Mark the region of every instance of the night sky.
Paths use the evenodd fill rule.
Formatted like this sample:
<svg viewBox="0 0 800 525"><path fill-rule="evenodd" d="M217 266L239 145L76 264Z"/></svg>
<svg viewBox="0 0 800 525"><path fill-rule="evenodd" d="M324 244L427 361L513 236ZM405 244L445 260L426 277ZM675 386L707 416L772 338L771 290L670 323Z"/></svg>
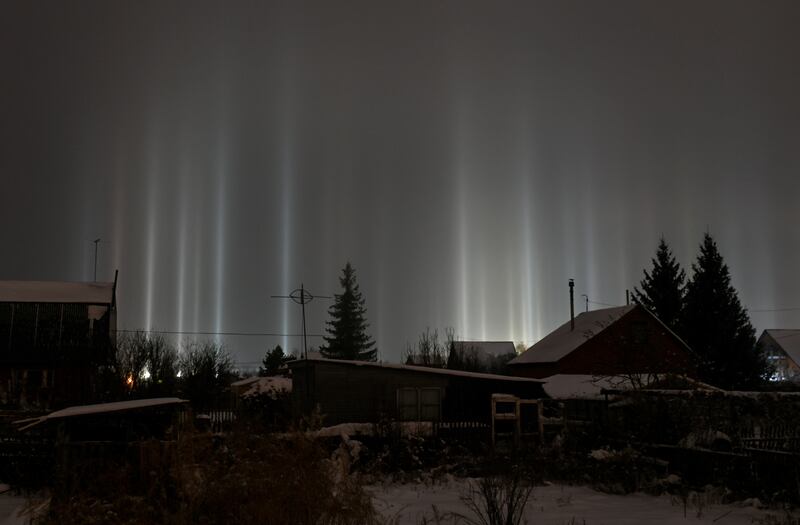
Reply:
<svg viewBox="0 0 800 525"><path fill-rule="evenodd" d="M300 307L269 296L288 293L302 282L315 294L333 295L346 260L354 264L382 360L400 361L404 347L427 327L453 327L459 337L532 343L569 318L567 279L576 279L577 311L586 293L594 308L625 303L625 289L638 284L663 233L682 265L689 267L707 230L714 236L756 328L800 328L800 1L622 1L172 2L11 0L0 7L0 279L92 280L95 237L100 238L98 280L111 280L119 268L119 327L174 331L297 334L300 330ZM218 336L243 367L261 358L267 346L301 347L298 337ZM320 299L308 305L309 333L322 333L330 302Z"/></svg>

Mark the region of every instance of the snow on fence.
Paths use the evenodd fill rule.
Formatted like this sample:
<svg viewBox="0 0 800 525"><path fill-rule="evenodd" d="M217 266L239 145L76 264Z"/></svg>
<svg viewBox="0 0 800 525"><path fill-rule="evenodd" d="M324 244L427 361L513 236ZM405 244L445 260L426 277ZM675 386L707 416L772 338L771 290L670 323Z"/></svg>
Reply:
<svg viewBox="0 0 800 525"><path fill-rule="evenodd" d="M491 427L488 423L479 421L438 421L433 423L433 431L434 435L455 437L459 436L464 437L473 436L479 434L491 432Z"/></svg>
<svg viewBox="0 0 800 525"><path fill-rule="evenodd" d="M237 412L231 409L221 409L208 411L205 413L209 416L210 422L210 428L213 433L219 433L229 431L237 419Z"/></svg>
<svg viewBox="0 0 800 525"><path fill-rule="evenodd" d="M760 424L748 426L742 429L740 433L740 440L743 448L748 449L790 452L800 453L800 429L796 423L789 423L783 422L773 423L768 422Z"/></svg>

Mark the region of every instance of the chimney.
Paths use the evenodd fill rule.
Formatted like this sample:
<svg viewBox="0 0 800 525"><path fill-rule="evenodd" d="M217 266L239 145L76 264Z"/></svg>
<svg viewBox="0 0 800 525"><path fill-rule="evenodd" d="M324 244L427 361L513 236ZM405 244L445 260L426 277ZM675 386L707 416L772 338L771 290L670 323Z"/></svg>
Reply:
<svg viewBox="0 0 800 525"><path fill-rule="evenodd" d="M626 289L626 305L630 305L630 293L628 289Z"/></svg>
<svg viewBox="0 0 800 525"><path fill-rule="evenodd" d="M574 279L569 279L569 284L570 306L570 314L571 326L570 330L573 331L575 326L574 315Z"/></svg>

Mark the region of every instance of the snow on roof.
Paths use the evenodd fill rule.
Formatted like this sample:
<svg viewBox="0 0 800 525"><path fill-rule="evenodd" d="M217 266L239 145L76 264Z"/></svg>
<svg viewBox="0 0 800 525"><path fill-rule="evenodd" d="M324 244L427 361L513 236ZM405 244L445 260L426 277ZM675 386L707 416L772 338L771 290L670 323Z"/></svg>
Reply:
<svg viewBox="0 0 800 525"><path fill-rule="evenodd" d="M460 352L467 351L476 351L480 354L494 356L498 356L516 353L515 347L513 341L454 341L453 346L455 350Z"/></svg>
<svg viewBox="0 0 800 525"><path fill-rule="evenodd" d="M631 381L623 378L609 377L600 377L591 375L575 374L560 374L543 378L546 382L543 387L548 396L554 399L604 399L602 391L605 389L629 389L633 386Z"/></svg>
<svg viewBox="0 0 800 525"><path fill-rule="evenodd" d="M553 399L602 399L605 393L615 393L633 390L648 391L675 391L676 386L681 390L710 391L723 391L720 389L685 376L666 373L656 374L636 374L629 376L599 376L576 374L558 374L544 378L546 383L543 387L546 393Z"/></svg>
<svg viewBox="0 0 800 525"><path fill-rule="evenodd" d="M800 329L769 329L764 331L762 335L759 339L759 343L764 338L765 334L770 338L775 345L785 352L787 356L791 359L798 365L800 365Z"/></svg>
<svg viewBox="0 0 800 525"><path fill-rule="evenodd" d="M390 363L360 361L319 358L312 359L307 360L299 359L288 363L290 367L301 365L307 361L311 363L319 362L357 366L371 367L422 372L426 373L483 379L504 381L519 382L542 383L542 380L523 377L509 376L495 374L471 372L456 370Z"/></svg>
<svg viewBox="0 0 800 525"><path fill-rule="evenodd" d="M602 309L582 313L575 317L575 326L573 331L570 327L572 322L568 321L546 336L508 364L542 363L558 361L575 350L588 340L596 335L634 309L636 305L627 306Z"/></svg>
<svg viewBox="0 0 800 525"><path fill-rule="evenodd" d="M254 377L250 377L235 381L235 382L231 383L231 387L246 386L255 382L259 380L261 378L258 376L252 376Z"/></svg>
<svg viewBox="0 0 800 525"><path fill-rule="evenodd" d="M178 398L151 398L98 404L74 406L53 412L44 416L15 421L14 424L19 424L30 423L20 428L20 430L25 430L45 421L49 420L80 416L103 414L169 405L188 403L188 401Z"/></svg>
<svg viewBox="0 0 800 525"><path fill-rule="evenodd" d="M283 393L290 393L292 390L292 379L287 377L279 376L271 376L269 377L256 377L255 380L250 382L250 388L240 396L244 397L248 397L261 394L265 394L275 400L278 394Z"/></svg>
<svg viewBox="0 0 800 525"><path fill-rule="evenodd" d="M69 282L47 281L0 281L0 302L18 303L23 302L48 303L72 303L106 305L113 303L114 283L102 282Z"/></svg>

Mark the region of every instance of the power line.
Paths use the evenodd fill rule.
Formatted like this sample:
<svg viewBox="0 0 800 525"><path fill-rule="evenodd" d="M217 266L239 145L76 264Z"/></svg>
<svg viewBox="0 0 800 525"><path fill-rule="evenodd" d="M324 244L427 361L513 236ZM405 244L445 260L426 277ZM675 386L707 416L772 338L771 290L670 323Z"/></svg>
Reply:
<svg viewBox="0 0 800 525"><path fill-rule="evenodd" d="M230 332L208 331L189 331L163 330L128 329L117 329L116 332L130 333L134 333L138 332L177 335L209 335L232 336L274 337L303 337L304 334L294 334L265 332ZM311 337L323 337L323 334L305 334Z"/></svg>
<svg viewBox="0 0 800 525"><path fill-rule="evenodd" d="M619 305L606 303L595 301L587 300L588 303L605 306L612 307L618 307L623 305Z"/></svg>
<svg viewBox="0 0 800 525"><path fill-rule="evenodd" d="M800 311L800 307L792 307L788 308L766 309L753 309L748 311L753 313L760 312L758 313L765 312L777 312L796 311Z"/></svg>

